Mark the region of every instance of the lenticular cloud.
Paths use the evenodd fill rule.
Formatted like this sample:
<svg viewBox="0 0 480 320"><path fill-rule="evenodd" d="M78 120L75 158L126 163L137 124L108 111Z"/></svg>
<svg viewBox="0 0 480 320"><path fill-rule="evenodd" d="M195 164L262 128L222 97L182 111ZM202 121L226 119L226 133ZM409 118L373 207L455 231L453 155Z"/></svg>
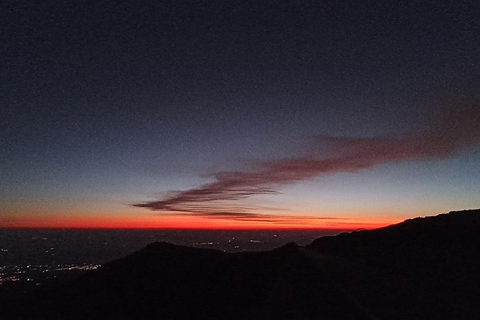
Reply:
<svg viewBox="0 0 480 320"><path fill-rule="evenodd" d="M230 172L218 172L215 176L215 181L194 189L178 192L169 197L162 200L136 204L134 206L152 209L158 211L171 211L205 215L240 216L253 214L240 209L236 210L229 209L232 203L258 194L275 194L280 187L311 179L318 176L343 172L354 172L386 163L403 161L430 160L449 158L454 156L466 148L480 142L480 107L474 106L467 108L450 111L437 120L432 122L430 127L406 137L383 137L369 138L347 137L333 137L325 136L319 138L321 143L317 145L328 144L334 151L328 158L299 157L273 161L262 162L253 170Z"/></svg>

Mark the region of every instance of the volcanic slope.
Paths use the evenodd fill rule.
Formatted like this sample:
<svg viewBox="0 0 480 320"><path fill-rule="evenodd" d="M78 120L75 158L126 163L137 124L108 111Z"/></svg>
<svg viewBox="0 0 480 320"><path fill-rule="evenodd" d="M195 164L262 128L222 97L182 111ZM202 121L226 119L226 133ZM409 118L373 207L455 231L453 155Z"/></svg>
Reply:
<svg viewBox="0 0 480 320"><path fill-rule="evenodd" d="M319 238L307 247L309 256L315 259L324 272L330 276L333 281L358 300L360 304L381 319L476 319L480 313L480 210L466 210L430 217L411 219L399 224L375 230L347 233L336 236Z"/></svg>

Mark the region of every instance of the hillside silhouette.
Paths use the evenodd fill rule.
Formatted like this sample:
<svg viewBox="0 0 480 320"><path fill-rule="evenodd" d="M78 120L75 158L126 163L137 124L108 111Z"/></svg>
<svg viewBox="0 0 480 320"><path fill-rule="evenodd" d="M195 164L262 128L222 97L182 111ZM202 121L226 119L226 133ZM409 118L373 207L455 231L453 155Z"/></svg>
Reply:
<svg viewBox="0 0 480 320"><path fill-rule="evenodd" d="M24 304L25 308L8 313L12 319L256 319L475 319L480 313L480 210L470 210L411 220L381 229L355 232L320 238L304 248L290 243L278 249L262 252L225 253L220 251L179 246L160 242L153 243L133 254L106 264L73 280L58 291Z"/></svg>
<svg viewBox="0 0 480 320"><path fill-rule="evenodd" d="M328 319L367 319L359 309L331 284L319 270L293 243L272 251L229 254L214 250L192 248L157 242L130 256L107 264L98 270L80 278L65 291L57 306L61 318L78 319L316 319L321 314Z"/></svg>
<svg viewBox="0 0 480 320"><path fill-rule="evenodd" d="M347 233L332 237L321 237L306 247L323 257L322 267L335 281L358 299L368 309L382 319L476 319L480 313L480 210L470 210L453 212L432 217L411 219L399 224L375 230Z"/></svg>

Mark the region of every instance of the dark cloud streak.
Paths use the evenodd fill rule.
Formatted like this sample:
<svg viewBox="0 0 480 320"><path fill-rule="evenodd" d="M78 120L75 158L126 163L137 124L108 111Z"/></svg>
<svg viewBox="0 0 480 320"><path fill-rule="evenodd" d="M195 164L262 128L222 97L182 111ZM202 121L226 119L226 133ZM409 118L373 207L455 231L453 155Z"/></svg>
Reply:
<svg viewBox="0 0 480 320"><path fill-rule="evenodd" d="M429 160L443 159L452 157L467 147L474 145L480 141L480 108L476 106L453 110L446 113L436 121L432 121L430 128L404 138L390 137L365 138L349 137L319 137L320 145L328 146L334 151L329 157L321 159L309 156L259 163L253 171L220 172L215 175L215 182L190 190L179 192L163 200L141 203L133 206L162 211L187 212L193 214L228 217L238 219L258 218L257 214L248 212L242 209L232 210L228 203L242 200L256 195L267 194L275 194L281 186L293 184L319 176L344 172L354 172L387 163L402 161Z"/></svg>

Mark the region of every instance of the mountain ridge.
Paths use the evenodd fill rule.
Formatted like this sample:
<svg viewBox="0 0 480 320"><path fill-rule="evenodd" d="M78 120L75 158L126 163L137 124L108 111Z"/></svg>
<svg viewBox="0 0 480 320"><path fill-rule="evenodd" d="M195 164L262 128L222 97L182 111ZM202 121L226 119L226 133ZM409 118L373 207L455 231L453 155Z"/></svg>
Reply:
<svg viewBox="0 0 480 320"><path fill-rule="evenodd" d="M40 300L32 307L23 309L21 314L12 314L10 319L242 319L473 319L480 313L480 259L480 210L465 210L429 217L409 219L401 223L374 230L358 231L319 238L303 248L292 242L271 251L228 253L212 249L193 248L162 242L155 242L128 256L110 262L73 280L51 298Z"/></svg>
<svg viewBox="0 0 480 320"><path fill-rule="evenodd" d="M429 217L410 219L398 224L374 230L347 233L332 237L327 236L314 240L307 248L331 260L323 265L326 272L371 310L381 318L400 319L474 319L480 311L479 303L480 299L480 210L465 210Z"/></svg>

